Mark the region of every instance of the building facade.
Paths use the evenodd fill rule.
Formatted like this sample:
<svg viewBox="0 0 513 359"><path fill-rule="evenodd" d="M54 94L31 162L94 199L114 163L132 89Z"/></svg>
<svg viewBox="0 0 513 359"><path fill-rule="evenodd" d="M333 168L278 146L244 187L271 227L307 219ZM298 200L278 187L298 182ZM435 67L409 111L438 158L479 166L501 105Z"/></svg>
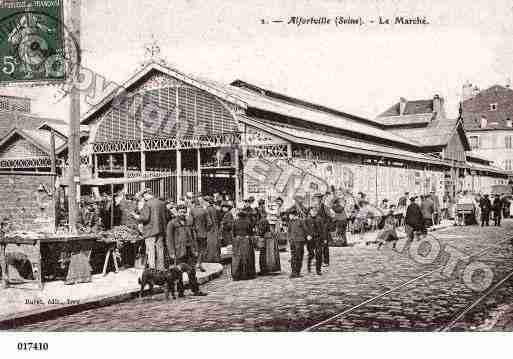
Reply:
<svg viewBox="0 0 513 359"><path fill-rule="evenodd" d="M386 198L395 202L404 191L420 194L435 191L440 194L447 190L447 173L455 172L453 182L464 183L466 174L471 175L464 152L469 149L464 131L458 121L448 122L437 119L438 127L429 129L433 137L443 128L448 128L444 143L421 143L401 133L401 128L392 129L374 121L294 98L239 80L227 85L187 75L159 63L152 62L136 73L123 85L124 93L122 97L111 94L85 114L81 124L89 126L90 133L87 145L92 171L90 184L111 178L148 178L141 186L150 186L159 195L176 201L187 192L206 193L226 191L238 200L248 196L267 198L278 196L291 200L293 192L308 196L333 188L353 193L364 192L374 203ZM498 182L504 180L504 174L491 166L482 163L474 172L475 176L492 178ZM130 193L139 189L138 182L123 186ZM453 191L464 187L451 184ZM468 180L469 187L478 182ZM456 170L455 163L462 164Z"/></svg>
<svg viewBox="0 0 513 359"><path fill-rule="evenodd" d="M506 86L496 85L482 91L478 91L470 84L466 84L463 89L464 95L464 101L462 101L462 116L472 150L480 156L494 161L497 166L513 174L513 147L512 143L513 133L513 90Z"/></svg>
<svg viewBox="0 0 513 359"><path fill-rule="evenodd" d="M413 194L454 192L466 189L476 192L484 191L493 184L504 183L507 176L488 161L477 156L469 156L470 147L461 121L445 118L443 99L438 97L423 101L401 101L373 121L292 97L239 80L228 85L194 77L157 62L149 62L123 84L122 91L114 91L89 110L82 118L81 184L83 194L124 190L132 195L144 187L151 187L157 196L177 202L188 192L206 194L224 191L237 201L250 196L269 200L278 196L291 203L294 194L301 194L309 200L314 193L336 189L351 193L364 192L371 202L378 203L384 199L394 202L406 191ZM31 129L12 128L0 141L0 164L6 170L47 170L52 149L50 132L54 133L60 183L69 183L70 174L67 170L67 126L51 120L41 120Z"/></svg>

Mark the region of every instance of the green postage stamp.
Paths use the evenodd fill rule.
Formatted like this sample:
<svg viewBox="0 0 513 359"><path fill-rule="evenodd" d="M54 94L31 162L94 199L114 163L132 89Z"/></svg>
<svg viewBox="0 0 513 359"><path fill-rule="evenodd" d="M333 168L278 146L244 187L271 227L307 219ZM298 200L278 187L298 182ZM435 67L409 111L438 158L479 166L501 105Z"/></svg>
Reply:
<svg viewBox="0 0 513 359"><path fill-rule="evenodd" d="M65 64L63 12L62 0L30 0L20 1L9 0L0 2L0 84L8 84L24 82L48 82L61 81L65 79Z"/></svg>

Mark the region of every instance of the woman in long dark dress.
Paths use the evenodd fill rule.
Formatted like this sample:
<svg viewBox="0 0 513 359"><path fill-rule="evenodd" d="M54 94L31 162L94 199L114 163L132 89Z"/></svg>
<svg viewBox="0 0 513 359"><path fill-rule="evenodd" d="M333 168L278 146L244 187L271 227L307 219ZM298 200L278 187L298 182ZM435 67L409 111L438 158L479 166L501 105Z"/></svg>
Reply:
<svg viewBox="0 0 513 359"><path fill-rule="evenodd" d="M220 222L220 230L222 238L222 246L227 246L232 245L233 239L233 230L234 218L231 212L232 206L227 200L221 204L222 218Z"/></svg>
<svg viewBox="0 0 513 359"><path fill-rule="evenodd" d="M258 235L262 238L263 245L260 249L259 260L260 270L259 275L263 275L275 272L281 272L281 267L279 250L277 236L273 235L271 231L271 226L268 220L265 212L264 211L257 228Z"/></svg>
<svg viewBox="0 0 513 359"><path fill-rule="evenodd" d="M251 222L245 211L239 211L237 220L234 221L233 229L234 235L233 242L232 271L231 269L233 281L252 279L256 276L254 247L252 237L252 227Z"/></svg>

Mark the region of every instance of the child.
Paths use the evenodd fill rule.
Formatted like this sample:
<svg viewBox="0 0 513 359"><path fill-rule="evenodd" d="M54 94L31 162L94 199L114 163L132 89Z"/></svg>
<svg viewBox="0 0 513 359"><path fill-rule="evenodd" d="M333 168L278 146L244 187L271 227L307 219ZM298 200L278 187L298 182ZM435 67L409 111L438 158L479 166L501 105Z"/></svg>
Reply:
<svg viewBox="0 0 513 359"><path fill-rule="evenodd" d="M289 212L289 216L288 233L291 252L291 273L290 278L297 278L301 277L301 271L304 254L304 249L307 231L306 230L304 221L299 218L299 214L295 208Z"/></svg>
<svg viewBox="0 0 513 359"><path fill-rule="evenodd" d="M336 230L335 234L338 240L340 240L342 246L347 246L347 239L346 235L347 225L347 218L344 206L341 204L341 200L337 199L334 203L332 208L335 214L333 218Z"/></svg>
<svg viewBox="0 0 513 359"><path fill-rule="evenodd" d="M322 220L318 215L318 209L315 207L311 207L309 211L309 216L305 219L305 224L307 236L308 262L308 267L307 267L309 274L311 271L311 263L315 257L315 261L316 271L317 275L321 275L322 255L322 237L321 233L323 229L323 224Z"/></svg>
<svg viewBox="0 0 513 359"><path fill-rule="evenodd" d="M380 222L380 228L382 226L382 231L378 235L377 240L378 238L378 250L387 242L393 242L393 247L395 249L398 238L396 231L396 220L394 216L394 211L390 210L387 215L383 219L382 224Z"/></svg>

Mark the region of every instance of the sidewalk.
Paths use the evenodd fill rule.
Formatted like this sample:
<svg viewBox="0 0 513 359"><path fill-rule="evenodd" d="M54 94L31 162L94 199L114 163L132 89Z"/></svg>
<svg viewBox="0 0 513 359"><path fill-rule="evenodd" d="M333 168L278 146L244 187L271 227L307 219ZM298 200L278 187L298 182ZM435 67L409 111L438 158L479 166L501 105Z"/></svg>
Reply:
<svg viewBox="0 0 513 359"><path fill-rule="evenodd" d="M365 246L370 244L377 243L377 235L381 232L378 230L376 231L368 232L361 236L357 234L348 235L348 246ZM453 220L443 220L440 224L432 227L427 232L431 232L451 227L455 224ZM404 231L404 227L399 227L396 229L399 239L407 237Z"/></svg>
<svg viewBox="0 0 513 359"><path fill-rule="evenodd" d="M0 328L11 328L15 326L16 321L33 317L42 317L68 311L75 311L96 305L103 305L128 300L138 295L140 288L138 281L143 269L128 269L115 273L111 272L107 276L95 275L92 282L73 285L65 285L63 281L46 282L43 291L36 289L33 285L25 284L15 285L5 289L0 288ZM197 272L198 280L201 285L220 276L223 271L223 265L215 263L204 263L206 272ZM154 293L158 292L159 288L155 286ZM185 275L184 284L188 283Z"/></svg>

